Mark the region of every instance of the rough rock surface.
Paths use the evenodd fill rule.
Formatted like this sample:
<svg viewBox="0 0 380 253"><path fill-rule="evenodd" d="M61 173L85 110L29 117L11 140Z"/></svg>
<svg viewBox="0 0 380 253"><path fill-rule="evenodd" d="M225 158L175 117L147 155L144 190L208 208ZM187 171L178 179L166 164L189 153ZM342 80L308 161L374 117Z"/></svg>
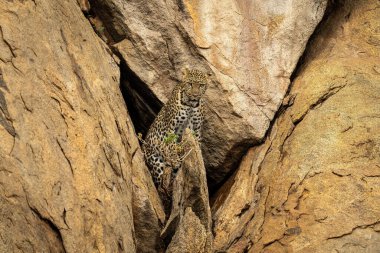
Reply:
<svg viewBox="0 0 380 253"><path fill-rule="evenodd" d="M0 0L0 191L0 252L135 252L135 247L132 211L132 162L132 148L133 128L119 89L119 68L104 42L99 39L82 13L77 1L8 1Z"/></svg>
<svg viewBox="0 0 380 253"><path fill-rule="evenodd" d="M256 149L252 148L248 152L243 158L241 163L235 175L232 176L222 187L216 194L215 198L212 202L212 211L214 242L214 248L216 251L221 250L227 250L231 245L239 236L254 216L254 211L253 206L257 201L257 197L255 194L255 187L258 179L257 172L257 166L253 165L254 161L261 161L263 157L259 157ZM250 244L241 245L241 249L245 247Z"/></svg>
<svg viewBox="0 0 380 253"><path fill-rule="evenodd" d="M184 139L188 146L186 149L191 151L185 159L181 169L179 170L173 183L172 208L167 222L162 232L162 236L168 246L166 252L189 253L204 253L212 252L211 216L207 186L206 173L200 148L190 131L186 129Z"/></svg>
<svg viewBox="0 0 380 253"><path fill-rule="evenodd" d="M280 111L274 116L288 88L289 78L308 39L325 10L326 1L217 1L128 1L120 0L14 1L0 0L0 252L165 252L203 252L362 252L377 253L380 246L380 129L380 2L375 0L332 1L334 6L313 38ZM185 66L203 69L214 73L208 92L207 119L205 127L204 155L213 183L219 182L240 157L244 148L263 138L271 119L275 119L268 135L262 144L249 149L235 172L213 198L210 212L205 170L201 151L189 135L193 149L178 174L173 187L173 208L167 218L148 171L119 87L121 81L131 93L125 93L125 101L144 113L132 116L141 120L139 130L144 131L162 104L155 97L164 102L179 78L181 70ZM111 44L121 58L120 64L107 45L99 37ZM90 25L96 28L97 36Z"/></svg>
<svg viewBox="0 0 380 253"><path fill-rule="evenodd" d="M208 240L211 234L209 229L208 233L203 225L200 221L198 216L193 212L191 207L186 208L182 217L178 224L177 230L172 239L165 253L196 253L211 252L211 240Z"/></svg>
<svg viewBox="0 0 380 253"><path fill-rule="evenodd" d="M380 114L380 71L379 67L380 47L380 39L378 35L380 30L380 2L375 0L365 1L338 1L334 11L324 23L310 46L303 65L298 73L290 92L283 106L283 111L276 120L265 143L250 150L242 162L238 171L219 192L214 203L213 212L215 240L214 244L215 250L233 252L378 252L380 245Z"/></svg>
<svg viewBox="0 0 380 253"><path fill-rule="evenodd" d="M144 131L152 120L158 102L152 102L152 91L161 101L166 102L171 91L181 77L181 68L186 67L194 67L214 73L207 95L207 113L204 131L203 152L211 183L220 182L240 158L248 146L263 138L288 88L289 78L297 63L311 34L323 15L327 0L268 1L199 1L195 0L167 1L158 0L148 1L94 0L91 5L104 24L99 30L105 30L110 35L109 42L115 43L115 48L126 63L126 72L130 72L135 82L131 84L136 94L130 94L136 109L140 111L139 116L134 117L140 126L139 131Z"/></svg>

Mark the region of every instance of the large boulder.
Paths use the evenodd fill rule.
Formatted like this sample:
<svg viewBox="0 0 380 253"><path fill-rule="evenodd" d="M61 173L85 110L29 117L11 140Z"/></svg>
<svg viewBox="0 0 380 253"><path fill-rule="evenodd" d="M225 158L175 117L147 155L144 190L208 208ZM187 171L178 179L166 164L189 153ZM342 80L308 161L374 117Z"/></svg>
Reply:
<svg viewBox="0 0 380 253"><path fill-rule="evenodd" d="M380 70L379 66L380 42L378 34L380 26L380 2L375 0L338 2L311 44L289 94L283 105L284 110L275 121L270 133L265 143L249 151L235 174L218 193L213 206L214 231L215 237L214 245L216 250L232 252L311 252L377 252L380 247L380 211L379 207L380 195L380 117Z"/></svg>
<svg viewBox="0 0 380 253"><path fill-rule="evenodd" d="M212 253L212 243L213 237L211 231L211 216L205 166L204 167L203 159L199 144L195 139L192 133L187 129L183 138L183 145L187 154L181 168L174 179L173 179L170 214L162 231L162 237L168 246L166 252L177 253Z"/></svg>
<svg viewBox="0 0 380 253"><path fill-rule="evenodd" d="M106 44L97 36L75 0L67 1L1 1L0 8L0 190L0 252L134 252L136 248L134 236L132 205L132 165L134 133L119 87L119 68Z"/></svg>
<svg viewBox="0 0 380 253"><path fill-rule="evenodd" d="M154 96L163 102L167 101L171 91L181 78L181 68L191 67L214 73L207 92L206 119L204 127L203 153L211 184L220 182L236 164L248 147L262 140L288 88L290 77L301 55L310 36L321 19L326 6L326 0L290 1L198 1L194 0L178 1L167 1L159 0L149 1L93 0L91 6L103 22L99 29L107 34L108 42L112 44L125 63L124 73L128 73L125 85L129 91L130 103L139 113L135 117L140 132L146 131L160 105L159 101L154 101Z"/></svg>

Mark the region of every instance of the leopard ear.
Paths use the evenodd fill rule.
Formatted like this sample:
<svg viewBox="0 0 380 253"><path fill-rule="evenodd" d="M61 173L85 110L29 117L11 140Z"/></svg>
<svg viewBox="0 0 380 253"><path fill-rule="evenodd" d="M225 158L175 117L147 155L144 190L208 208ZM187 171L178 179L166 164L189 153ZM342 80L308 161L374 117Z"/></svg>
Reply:
<svg viewBox="0 0 380 253"><path fill-rule="evenodd" d="M186 67L182 69L182 73L183 77L189 76L188 75L189 71L190 70Z"/></svg>

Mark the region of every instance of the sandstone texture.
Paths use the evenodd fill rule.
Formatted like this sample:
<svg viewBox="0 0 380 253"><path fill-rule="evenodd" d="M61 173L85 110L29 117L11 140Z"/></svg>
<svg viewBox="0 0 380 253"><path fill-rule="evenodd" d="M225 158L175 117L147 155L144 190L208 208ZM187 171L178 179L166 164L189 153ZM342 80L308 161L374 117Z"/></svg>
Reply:
<svg viewBox="0 0 380 253"><path fill-rule="evenodd" d="M380 2L373 1L350 1L336 2L335 6L308 47L308 52L288 95L283 104L282 111L276 119L265 143L249 150L236 173L220 190L214 200L213 211L215 241L214 246L216 251L239 252L377 252L380 248L380 117L380 73L379 69L380 45L379 41L380 18Z"/></svg>
<svg viewBox="0 0 380 253"><path fill-rule="evenodd" d="M104 23L97 29L107 35L107 40L118 53L125 64L124 72L128 73L130 79L123 85L128 86L130 102L137 112L134 116L139 131L145 132L160 107L160 101L166 102L171 91L181 78L181 70L185 67L197 68L213 74L207 93L207 113L204 128L203 153L210 183L214 185L224 179L250 145L255 144L263 138L288 88L290 77L301 55L310 36L321 19L326 6L327 0L289 1L200 1L196 0L164 1L160 0L148 1L96 0L91 2L93 10Z"/></svg>
<svg viewBox="0 0 380 253"><path fill-rule="evenodd" d="M168 246L166 252L179 253L207 253L212 252L211 216L206 175L206 172L201 151L198 143L194 138L188 128L185 133L184 140L187 144L186 150L191 151L185 159L182 166L174 180L172 190L172 207L167 221L162 231L162 237Z"/></svg>
<svg viewBox="0 0 380 253"><path fill-rule="evenodd" d="M132 159L137 141L119 87L119 68L106 44L97 36L75 0L65 1L8 1L0 0L0 215L0 252L134 252L136 248L134 234L132 207Z"/></svg>
<svg viewBox="0 0 380 253"><path fill-rule="evenodd" d="M380 247L380 2L376 0L328 0L242 1L154 0L150 1L124 0L28 0L18 1L0 0L0 252L179 252L224 252L377 253ZM181 72L184 67L201 69L212 74L207 92L206 118L201 149L188 130L185 137L190 151L174 180L170 203L161 200L146 166L136 132L145 132L174 87L181 81ZM214 194L209 198L209 187Z"/></svg>

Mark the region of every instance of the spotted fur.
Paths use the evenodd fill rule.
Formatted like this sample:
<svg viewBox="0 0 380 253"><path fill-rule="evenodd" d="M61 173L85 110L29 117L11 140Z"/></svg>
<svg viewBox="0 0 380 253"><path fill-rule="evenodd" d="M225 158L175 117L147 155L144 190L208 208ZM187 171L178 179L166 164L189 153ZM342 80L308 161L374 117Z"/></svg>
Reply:
<svg viewBox="0 0 380 253"><path fill-rule="evenodd" d="M178 170L182 161L177 159L182 156L175 154L176 164L168 164L168 152L164 152L165 139L172 133L178 136L178 142L180 142L185 129L188 128L193 131L195 136L199 141L201 138L201 130L203 119L203 96L207 88L207 74L197 70L185 70L183 81L174 89L168 102L163 107L157 116L147 133L143 146L144 153L156 186L160 185L162 181L162 175L166 166L172 167L172 171Z"/></svg>

